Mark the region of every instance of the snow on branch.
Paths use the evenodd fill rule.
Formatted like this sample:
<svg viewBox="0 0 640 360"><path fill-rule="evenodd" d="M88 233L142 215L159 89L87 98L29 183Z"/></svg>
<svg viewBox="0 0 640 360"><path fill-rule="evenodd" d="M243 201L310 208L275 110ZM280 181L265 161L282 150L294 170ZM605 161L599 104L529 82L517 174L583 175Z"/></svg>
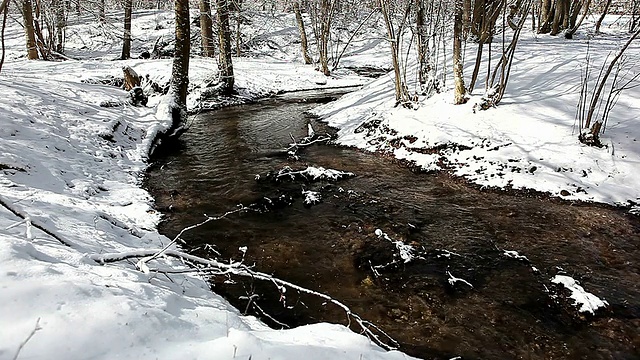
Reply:
<svg viewBox="0 0 640 360"><path fill-rule="evenodd" d="M35 227L56 240L62 244L69 247L73 247L77 248L76 244L58 234L53 230L49 230L44 223L39 221L38 219L34 219L30 216L26 212L11 204L6 200L0 197L0 205L2 206L15 215L24 221L17 224L14 224L6 230L19 224L25 223L27 227L27 238L30 239L32 238L31 231L31 226Z"/></svg>
<svg viewBox="0 0 640 360"><path fill-rule="evenodd" d="M310 166L303 170L295 170L285 165L275 176L276 180L283 178L289 178L294 181L297 177L301 177L309 181L327 180L331 181L335 181L355 176L355 174L351 172L347 172L331 169L326 169L322 167L316 167Z"/></svg>
<svg viewBox="0 0 640 360"><path fill-rule="evenodd" d="M284 295L289 288L300 292L318 297L344 310L349 321L349 326L353 320L360 329L361 333L365 335L374 342L385 349L397 349L399 343L374 324L362 318L351 310L347 305L329 295L300 286L296 284L277 278L269 274L253 270L242 262L231 261L227 263L213 259L209 259L190 254L170 248L183 233L225 216L232 213L247 210L243 207L229 212L220 217L210 217L199 223L184 229L177 235L171 243L160 249L144 249L126 252L94 254L88 257L100 264L112 263L129 259L140 259L135 266L140 270L146 273L155 272L167 274L176 273L187 273L192 272L207 275L217 276L222 275L233 275L270 282L277 288L281 295L281 299L284 303ZM161 257L172 257L180 260L192 267L187 269L161 270L149 268L148 263Z"/></svg>

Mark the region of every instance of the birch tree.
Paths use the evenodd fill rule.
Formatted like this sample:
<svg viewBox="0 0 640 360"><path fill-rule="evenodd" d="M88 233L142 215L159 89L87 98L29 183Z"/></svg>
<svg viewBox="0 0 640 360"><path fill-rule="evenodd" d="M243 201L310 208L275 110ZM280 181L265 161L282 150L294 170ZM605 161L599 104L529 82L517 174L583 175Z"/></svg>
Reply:
<svg viewBox="0 0 640 360"><path fill-rule="evenodd" d="M175 128L186 121L187 112L186 103L189 79L190 32L189 9L189 0L175 0L175 49L173 61L171 82L170 87L171 96L173 97L172 117Z"/></svg>

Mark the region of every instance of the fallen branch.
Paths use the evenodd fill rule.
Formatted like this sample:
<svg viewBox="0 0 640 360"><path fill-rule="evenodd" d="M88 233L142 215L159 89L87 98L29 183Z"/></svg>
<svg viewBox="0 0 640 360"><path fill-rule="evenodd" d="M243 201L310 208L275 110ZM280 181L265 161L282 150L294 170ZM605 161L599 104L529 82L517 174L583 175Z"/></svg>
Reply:
<svg viewBox="0 0 640 360"><path fill-rule="evenodd" d="M46 234L52 237L64 245L70 247L77 247L77 245L72 242L68 240L63 238L52 231L46 228L46 226L38 220L31 217L25 212L16 208L12 207L7 201L0 197L0 205L1 205L12 213Z"/></svg>
<svg viewBox="0 0 640 360"><path fill-rule="evenodd" d="M42 329L39 325L40 319L39 317L37 320L34 328L28 336L19 346L13 358L13 360L17 360L19 356L19 355L23 348L28 342L34 336L36 332Z"/></svg>
<svg viewBox="0 0 640 360"><path fill-rule="evenodd" d="M360 328L362 334L364 334L381 347L391 350L398 347L399 343L375 325L363 319L346 305L329 295L315 291L252 269L240 262L223 263L216 260L208 259L175 250L166 248L161 249L149 249L126 252L89 255L91 259L101 264L111 263L134 258L146 259L145 263L162 255L190 262L195 265L205 266L202 268L195 267L189 270L179 270L180 273L194 272L210 275L234 275L271 282L282 292L288 287L299 292L316 296L343 309L346 314L350 325L352 318ZM184 229L179 235L186 231L211 221L211 217L201 223ZM145 266L142 270L148 272L156 271ZM388 345L378 334L379 334L393 345ZM163 270L158 272L170 273Z"/></svg>

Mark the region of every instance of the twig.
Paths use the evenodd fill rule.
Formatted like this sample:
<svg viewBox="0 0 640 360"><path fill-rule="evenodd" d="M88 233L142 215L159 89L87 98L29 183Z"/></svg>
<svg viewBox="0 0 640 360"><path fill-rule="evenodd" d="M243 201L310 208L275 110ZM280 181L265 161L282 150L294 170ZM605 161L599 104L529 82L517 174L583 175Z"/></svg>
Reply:
<svg viewBox="0 0 640 360"><path fill-rule="evenodd" d="M38 220L34 219L24 212L14 208L5 200L0 196L0 205L1 205L15 215L22 219L31 223L31 225L57 240L62 244L69 247L77 247L77 245L70 241L62 238L62 237L49 230Z"/></svg>
<svg viewBox="0 0 640 360"><path fill-rule="evenodd" d="M40 317L39 317L36 322L35 326L31 332L28 336L19 346L13 358L13 360L17 360L19 356L19 355L23 348L28 342L34 336L36 332L42 329L39 325Z"/></svg>

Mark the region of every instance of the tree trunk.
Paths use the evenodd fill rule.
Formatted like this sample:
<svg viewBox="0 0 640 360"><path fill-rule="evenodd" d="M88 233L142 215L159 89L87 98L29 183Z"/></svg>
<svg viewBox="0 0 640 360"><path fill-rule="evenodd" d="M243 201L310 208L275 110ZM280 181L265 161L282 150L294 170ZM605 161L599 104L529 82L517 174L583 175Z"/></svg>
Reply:
<svg viewBox="0 0 640 360"><path fill-rule="evenodd" d="M470 31L471 25L472 10L471 9L471 0L463 0L463 37L465 40L468 36Z"/></svg>
<svg viewBox="0 0 640 360"><path fill-rule="evenodd" d="M235 31L236 56L239 57L242 55L242 42L241 33L242 13L241 15L242 7L242 0L232 0L232 4L235 15L236 24Z"/></svg>
<svg viewBox="0 0 640 360"><path fill-rule="evenodd" d="M604 19L607 14L611 4L612 0L607 0L604 7L603 12L599 18L596 23L595 28L596 33L599 33L600 31L601 26Z"/></svg>
<svg viewBox="0 0 640 360"><path fill-rule="evenodd" d="M417 39L418 66L419 81L421 85L425 85L428 81L430 69L429 70L428 39L426 31L425 16L425 8L423 0L416 0L416 17Z"/></svg>
<svg viewBox="0 0 640 360"><path fill-rule="evenodd" d="M4 0L0 5L0 14L2 14L2 26L0 35L1 49L2 53L0 59L0 73L4 64L5 56L5 31L8 14L8 6L9 0Z"/></svg>
<svg viewBox="0 0 640 360"><path fill-rule="evenodd" d="M130 55L131 47L131 30L132 12L133 0L125 0L124 9L124 24L123 45L121 57L122 60L128 59L132 56Z"/></svg>
<svg viewBox="0 0 640 360"><path fill-rule="evenodd" d="M462 51L463 21L463 0L455 0L454 17L453 51L453 71L455 87L454 90L454 104L462 104L466 102L466 93L463 76Z"/></svg>
<svg viewBox="0 0 640 360"><path fill-rule="evenodd" d="M303 59L305 64L312 64L312 59L308 53L308 43L307 38L306 31L303 18L300 9L300 5L299 1L294 1L293 7L295 14L298 28L300 33L301 43L301 48Z"/></svg>
<svg viewBox="0 0 640 360"><path fill-rule="evenodd" d="M212 25L213 23L211 15L211 9L209 0L200 0L199 4L200 12L200 25L202 41L203 57L214 57L215 55L214 51L215 49L213 38L213 34Z"/></svg>
<svg viewBox="0 0 640 360"><path fill-rule="evenodd" d="M101 23L105 23L106 22L105 5L105 0L99 0L98 3L98 16L99 20Z"/></svg>
<svg viewBox="0 0 640 360"><path fill-rule="evenodd" d="M56 44L55 48L58 53L63 53L64 51L65 32L66 24L66 20L65 7L63 2L59 0L54 0L51 5L55 7L55 20Z"/></svg>
<svg viewBox="0 0 640 360"><path fill-rule="evenodd" d="M322 72L325 76L329 76L330 72L328 64L328 45L330 34L331 17L330 0L321 0L321 9L319 49L319 59L321 67Z"/></svg>
<svg viewBox="0 0 640 360"><path fill-rule="evenodd" d="M234 83L234 77L231 48L231 36L229 24L229 7L228 0L216 0L217 6L218 34L220 52L219 57L219 63L220 79L222 83L221 93L225 94L232 94Z"/></svg>
<svg viewBox="0 0 640 360"><path fill-rule="evenodd" d="M173 125L177 126L186 120L186 102L189 79L190 32L189 5L189 0L175 0L175 41L176 41L174 54L170 89L174 102L175 106L172 110Z"/></svg>
<svg viewBox="0 0 640 360"><path fill-rule="evenodd" d="M27 55L29 60L39 59L35 36L34 25L33 12L31 0L23 0L22 9L24 24L26 39Z"/></svg>
<svg viewBox="0 0 640 360"><path fill-rule="evenodd" d="M551 19L553 18L553 14L552 1L550 0L542 0L540 7L540 18L538 24L539 28L538 29L538 34L545 34L550 32L551 28Z"/></svg>

